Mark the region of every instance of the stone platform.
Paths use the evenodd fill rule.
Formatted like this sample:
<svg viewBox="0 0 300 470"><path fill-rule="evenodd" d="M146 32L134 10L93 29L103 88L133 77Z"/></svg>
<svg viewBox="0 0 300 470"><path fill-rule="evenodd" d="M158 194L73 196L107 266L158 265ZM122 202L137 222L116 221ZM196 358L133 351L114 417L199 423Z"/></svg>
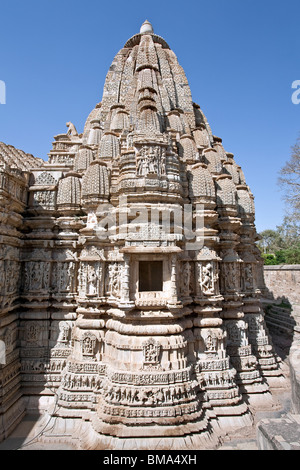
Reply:
<svg viewBox="0 0 300 470"><path fill-rule="evenodd" d="M264 419L258 424L257 431L257 438L259 449L264 450L300 450L300 415L295 415L289 414L285 417L277 419Z"/></svg>

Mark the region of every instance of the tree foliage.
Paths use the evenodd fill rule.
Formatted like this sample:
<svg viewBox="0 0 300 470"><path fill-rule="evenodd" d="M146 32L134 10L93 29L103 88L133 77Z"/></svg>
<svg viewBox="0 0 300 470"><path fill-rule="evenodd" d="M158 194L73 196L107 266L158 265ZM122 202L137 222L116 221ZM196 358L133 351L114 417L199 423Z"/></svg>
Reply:
<svg viewBox="0 0 300 470"><path fill-rule="evenodd" d="M283 223L274 230L265 230L259 234L261 239L257 244L261 252L265 265L288 264L300 264L300 223L298 223L290 216L285 216Z"/></svg>
<svg viewBox="0 0 300 470"><path fill-rule="evenodd" d="M292 148L290 159L285 164L280 171L280 176L278 181L280 186L284 193L284 198L288 206L290 212L294 219L300 221L300 135L295 144Z"/></svg>
<svg viewBox="0 0 300 470"><path fill-rule="evenodd" d="M279 183L284 193L284 198L287 204L287 214L284 218L283 223L274 230L265 230L259 234L261 238L257 243L262 255L265 264L269 265L276 264L300 264L300 134L295 144L292 148L290 159L285 164L280 171Z"/></svg>

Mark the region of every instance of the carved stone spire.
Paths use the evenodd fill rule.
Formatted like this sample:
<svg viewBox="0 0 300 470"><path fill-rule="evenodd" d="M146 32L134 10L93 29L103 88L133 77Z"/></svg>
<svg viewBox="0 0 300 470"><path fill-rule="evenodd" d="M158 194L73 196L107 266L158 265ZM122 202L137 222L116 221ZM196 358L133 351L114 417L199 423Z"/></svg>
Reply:
<svg viewBox="0 0 300 470"><path fill-rule="evenodd" d="M40 394L58 397L53 433L56 437L66 427L64 421L70 417L82 427L73 436L79 447L92 449L137 448L188 449L213 447L223 431L252 424L252 407L269 401L269 384L282 376L269 340L259 300L258 278L261 267L257 258L253 197L242 172L231 154L225 151L221 138L214 136L200 106L193 102L187 78L174 53L164 39L154 33L152 25L145 20L139 33L130 38L116 55L106 77L102 99L89 114L82 135L68 122L68 132L56 135L48 162L43 164L26 155L25 174L7 174L6 167L0 165L1 194L14 214L3 208L3 220L10 220L4 243L11 237L11 264L2 252L0 274L4 313L13 305L16 322L12 331L0 326L0 333L10 349L19 343L23 386L31 396ZM8 164L18 166L23 155L12 149ZM7 149L0 143L0 163L6 160ZM17 319L18 295L21 300L21 314ZM18 321L20 325L20 338L14 337Z"/></svg>

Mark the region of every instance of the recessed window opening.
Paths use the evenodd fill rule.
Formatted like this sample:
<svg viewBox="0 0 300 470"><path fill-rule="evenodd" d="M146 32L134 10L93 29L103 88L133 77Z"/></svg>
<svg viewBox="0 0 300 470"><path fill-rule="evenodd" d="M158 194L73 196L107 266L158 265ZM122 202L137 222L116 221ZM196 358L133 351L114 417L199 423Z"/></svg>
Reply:
<svg viewBox="0 0 300 470"><path fill-rule="evenodd" d="M163 290L163 261L139 261L139 292L159 291Z"/></svg>

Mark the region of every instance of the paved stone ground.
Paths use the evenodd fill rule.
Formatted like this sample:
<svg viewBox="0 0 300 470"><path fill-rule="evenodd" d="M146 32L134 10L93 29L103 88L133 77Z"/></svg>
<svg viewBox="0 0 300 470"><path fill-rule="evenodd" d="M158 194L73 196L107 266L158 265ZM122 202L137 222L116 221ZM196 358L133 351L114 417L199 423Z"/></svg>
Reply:
<svg viewBox="0 0 300 470"><path fill-rule="evenodd" d="M38 415L28 414L25 417L19 425L7 439L0 443L0 450L73 450L74 448L65 444L51 444L38 442L38 437L44 432L50 430L49 426L45 420L45 418Z"/></svg>

